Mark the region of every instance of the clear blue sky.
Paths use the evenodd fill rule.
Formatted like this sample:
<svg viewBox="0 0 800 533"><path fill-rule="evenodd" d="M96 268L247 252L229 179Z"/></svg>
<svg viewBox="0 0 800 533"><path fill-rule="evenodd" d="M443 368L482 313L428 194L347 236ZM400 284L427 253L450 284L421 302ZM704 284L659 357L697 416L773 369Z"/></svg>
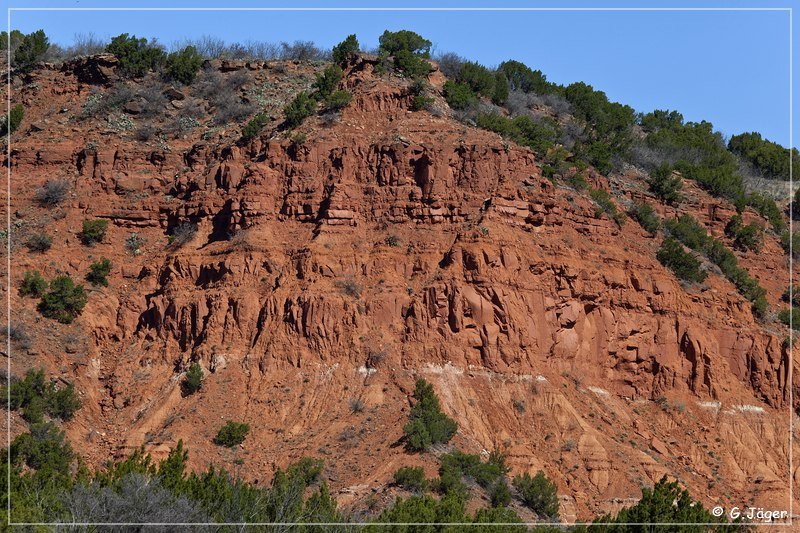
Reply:
<svg viewBox="0 0 800 533"><path fill-rule="evenodd" d="M354 32L364 46L373 47L384 29L413 29L433 42L437 51L451 51L490 66L512 57L544 72L550 80L560 83L584 81L607 93L610 98L633 106L636 110L677 109L689 120L707 119L726 135L755 130L784 145L789 145L789 38L790 20L788 12L672 11L436 12L409 11L309 12L192 12L12 11L12 27L27 32L41 28L58 44L69 44L76 33L92 33L105 38L125 32L157 39L166 45L187 37L214 36L231 42L251 40L280 41L311 40L327 48ZM293 4L286 2L229 0L153 1L43 0L37 1L3 0L7 7L252 7L256 6L317 7L419 7L495 7L497 3L466 0L430 3L408 0L365 2L361 0ZM508 1L504 7L700 7L696 2L665 1L657 4L608 0L604 3L576 0L570 3ZM710 0L702 7L794 7L799 1L751 2ZM797 146L799 106L794 106L794 145ZM793 20L796 31L800 9ZM795 38L795 58L799 57Z"/></svg>

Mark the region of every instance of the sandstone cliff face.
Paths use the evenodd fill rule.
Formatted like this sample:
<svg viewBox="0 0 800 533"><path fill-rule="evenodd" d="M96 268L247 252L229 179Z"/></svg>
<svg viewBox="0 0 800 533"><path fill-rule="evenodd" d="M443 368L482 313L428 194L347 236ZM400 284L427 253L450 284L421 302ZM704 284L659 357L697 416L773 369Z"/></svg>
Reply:
<svg viewBox="0 0 800 533"><path fill-rule="evenodd" d="M140 142L101 123L73 119L90 91L114 80L113 62L106 58L58 70L40 70L13 97L26 104L29 129L12 142L12 287L28 268L82 277L93 259L109 256L115 266L109 287L93 290L85 313L70 327L37 317L35 303L12 292L12 321L28 323L36 341L28 353L12 353L15 374L37 364L77 384L85 405L66 429L74 444L94 465L144 444L158 455L183 438L195 465L245 463L238 473L251 480L268 480L275 467L305 454L322 457L343 503L355 505L385 485L397 467L416 462L434 470L433 458L406 455L399 443L415 377L432 381L448 413L460 423L456 443L470 451L504 449L515 472L544 470L558 483L566 520L616 509L666 473L680 479L704 502L787 506L788 465L789 417L796 416L799 400L790 405L790 355L782 342L789 332L775 322L754 320L748 304L722 276L712 274L702 286L684 286L654 258L659 244L631 220L622 227L598 214L588 196L543 179L534 154L448 117L410 111L410 94L401 80L374 78L368 61L355 65L344 83L355 96L337 124L325 126L315 117L298 129L308 137L303 144L268 132L246 145L236 145L234 127L203 136L202 127L175 140ZM787 262L775 237L768 236L762 255L741 254L739 260L767 289L774 309L788 281ZM719 237L732 208L689 185L687 209ZM72 196L57 210L45 211L33 201L36 189L53 176L70 180ZM210 440L227 418L250 422L253 431L240 450L220 450ZM644 185L631 174L610 179L593 173L593 186L613 191L622 207L629 198L647 198ZM82 247L75 235L86 217L110 220L109 236L94 248ZM181 372L196 360L208 374L200 393L184 398L180 395ZM44 227L54 238L53 249L44 256L27 253L23 237ZM249 69L256 83L282 76L267 65L228 65L220 70ZM187 222L199 229L184 246L168 245L166 235ZM127 253L124 240L134 231L146 240L142 255ZM353 398L365 403L363 413L350 410ZM313 66L288 65L298 73Z"/></svg>

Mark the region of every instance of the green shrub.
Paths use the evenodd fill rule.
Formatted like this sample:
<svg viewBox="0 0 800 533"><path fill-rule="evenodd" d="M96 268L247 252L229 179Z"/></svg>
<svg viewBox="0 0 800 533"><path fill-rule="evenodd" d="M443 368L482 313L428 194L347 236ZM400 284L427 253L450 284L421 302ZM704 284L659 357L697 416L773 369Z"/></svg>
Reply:
<svg viewBox="0 0 800 533"><path fill-rule="evenodd" d="M463 63L457 82L468 85L473 92L489 97L493 97L495 84L495 77L491 70L475 62L467 61Z"/></svg>
<svg viewBox="0 0 800 533"><path fill-rule="evenodd" d="M379 38L379 51L384 52L389 55L394 55L401 51L405 51L420 55L421 57L428 58L430 53L431 42L413 31L403 30L393 32L386 30Z"/></svg>
<svg viewBox="0 0 800 533"><path fill-rule="evenodd" d="M48 292L42 295L41 300L38 305L38 309L43 316L54 319L66 324L71 323L73 319L80 315L87 302L87 298L82 285L75 285L73 280L68 275L62 275L57 277L51 281Z"/></svg>
<svg viewBox="0 0 800 533"><path fill-rule="evenodd" d="M492 102L496 105L504 105L508 99L509 93L509 85L505 75L499 72L495 72L494 89L491 96Z"/></svg>
<svg viewBox="0 0 800 533"><path fill-rule="evenodd" d="M790 234L788 230L781 233L781 243L786 253L791 253L794 259L800 259L800 232L796 231Z"/></svg>
<svg viewBox="0 0 800 533"><path fill-rule="evenodd" d="M352 98L350 93L344 90L337 90L330 94L327 98L325 102L328 109L332 111L338 111L348 106Z"/></svg>
<svg viewBox="0 0 800 533"><path fill-rule="evenodd" d="M422 378L416 381L414 396L416 402L411 410L409 423L404 427L404 431L408 448L413 451L425 451L433 444L448 442L455 435L457 428L456 422L441 411L439 400L430 384Z"/></svg>
<svg viewBox="0 0 800 533"><path fill-rule="evenodd" d="M419 94L414 96L412 103L412 109L415 111L419 111L425 109L429 109L434 102L433 98L427 95L423 94Z"/></svg>
<svg viewBox="0 0 800 533"><path fill-rule="evenodd" d="M546 153L548 149L552 147L557 137L557 126L552 120L548 119L535 120L527 115L519 116L511 119L495 113L481 114L475 119L477 126L497 133L512 140L518 144L529 147L536 153L541 155Z"/></svg>
<svg viewBox="0 0 800 533"><path fill-rule="evenodd" d="M5 136L9 133L14 133L21 124L24 117L24 108L22 104L16 104L11 109L10 113L3 116L0 120L0 136Z"/></svg>
<svg viewBox="0 0 800 533"><path fill-rule="evenodd" d="M505 484L505 476L508 472L508 468L505 463L505 457L502 453L492 452L486 462L482 462L479 455L465 453L458 450L441 456L441 463L439 471L439 478L436 483L436 489L443 494L452 494L465 495L468 489L461 479L465 477L472 479L480 486L489 492L490 498L496 489L498 492L496 496L500 500L504 499L503 489L498 487L498 484Z"/></svg>
<svg viewBox="0 0 800 533"><path fill-rule="evenodd" d="M747 199L747 203L762 216L767 219L775 232L779 234L786 229L786 224L783 218L783 213L772 198L756 192L749 195ZM794 208L794 203L791 207Z"/></svg>
<svg viewBox="0 0 800 533"><path fill-rule="evenodd" d="M727 145L729 150L751 164L761 172L763 176L770 179L789 180L790 174L790 160L795 173L800 167L800 154L796 148L791 149L791 157L788 149L774 142L762 138L759 133L751 132L732 136Z"/></svg>
<svg viewBox="0 0 800 533"><path fill-rule="evenodd" d="M547 82L546 77L541 71L531 69L519 61L510 60L500 64L498 71L506 78L511 89L527 93L546 94L556 92L557 86L551 83Z"/></svg>
<svg viewBox="0 0 800 533"><path fill-rule="evenodd" d="M287 127L292 128L299 126L305 118L313 115L316 111L317 102L308 92L304 91L298 94L288 105L284 107L284 112L286 119L286 123Z"/></svg>
<svg viewBox="0 0 800 533"><path fill-rule="evenodd" d="M800 330L800 307L792 306L789 308L785 308L778 312L778 320L789 327L791 323L791 327L796 330Z"/></svg>
<svg viewBox="0 0 800 533"><path fill-rule="evenodd" d="M668 220L664 222L664 226L669 234L688 247L697 251L703 251L709 241L709 237L707 231L704 226L697 221L690 215L682 215L675 219Z"/></svg>
<svg viewBox="0 0 800 533"><path fill-rule="evenodd" d="M118 60L118 73L125 77L137 78L142 77L149 71L154 70L166 60L166 53L159 47L143 38L137 38L126 33L124 33L113 38L106 48L106 52L115 55Z"/></svg>
<svg viewBox="0 0 800 533"><path fill-rule="evenodd" d="M52 237L46 234L42 233L38 233L31 236L28 240L26 244L27 248L32 252L44 253L50 249L52 245Z"/></svg>
<svg viewBox="0 0 800 533"><path fill-rule="evenodd" d="M611 195L606 191L602 189L593 189L588 193L592 199L598 206L600 210L606 214L620 226L624 224L624 214L617 209L616 205L613 201Z"/></svg>
<svg viewBox="0 0 800 533"><path fill-rule="evenodd" d="M194 46L187 46L180 50L169 54L166 59L166 72L169 79L174 80L185 85L190 85L194 80L203 63L203 58Z"/></svg>
<svg viewBox="0 0 800 533"><path fill-rule="evenodd" d="M489 495L492 507L506 507L511 501L512 495L508 483L503 479L499 479L489 490Z"/></svg>
<svg viewBox="0 0 800 533"><path fill-rule="evenodd" d="M477 102L477 98L468 85L448 80L445 83L443 89L445 100L452 109L461 110L465 109Z"/></svg>
<svg viewBox="0 0 800 533"><path fill-rule="evenodd" d="M186 373L185 378L181 384L183 393L187 396L199 391L202 386L202 383L204 375L201 366L197 363L192 363Z"/></svg>
<svg viewBox="0 0 800 533"><path fill-rule="evenodd" d="M333 47L332 52L332 58L334 62L340 65L347 62L350 58L359 52L359 43L355 34L350 34L345 40Z"/></svg>
<svg viewBox="0 0 800 533"><path fill-rule="evenodd" d="M4 50L4 51L9 49L13 50L19 46L25 36L21 31L15 29L10 32L10 37L8 31L0 31L0 50Z"/></svg>
<svg viewBox="0 0 800 533"><path fill-rule="evenodd" d="M651 171L648 181L649 186L652 193L663 202L669 205L677 205L681 202L682 198L680 191L682 187L682 178L678 175L674 175L671 166L665 163Z"/></svg>
<svg viewBox="0 0 800 533"><path fill-rule="evenodd" d="M607 514L594 522L605 526L590 527L590 531L629 531L631 526L623 524L638 523L650 523L655 522L676 524L670 530L675 531L685 530L680 524L696 523L701 524L725 523L725 517L717 518L707 511L700 502L693 501L688 492L680 488L677 481L669 482L666 475L652 488L643 487L641 499L634 505L620 510L614 518ZM717 528L710 526L701 528L702 531L727 531L735 528L728 527L724 525ZM620 524L615 527L610 524Z"/></svg>
<svg viewBox="0 0 800 533"><path fill-rule="evenodd" d="M535 476L531 477L528 473L514 478L513 483L515 488L519 493L524 504L539 516L549 519L558 518L559 504L556 484L551 482L543 472L539 471Z"/></svg>
<svg viewBox="0 0 800 533"><path fill-rule="evenodd" d="M680 279L688 281L701 282L706 278L706 273L700 269L700 262L690 253L685 251L680 243L672 237L666 237L662 243L661 247L657 253L657 259L665 266L673 271Z"/></svg>
<svg viewBox="0 0 800 533"><path fill-rule="evenodd" d="M425 76L430 72L430 65L427 61L430 55L431 42L412 31L404 30L393 32L387 30L379 37L379 55L383 57L394 56L393 67L405 76L411 78L417 78Z"/></svg>
<svg viewBox="0 0 800 533"><path fill-rule="evenodd" d="M610 159L610 154L624 154L630 145L632 137L632 130L636 117L635 111L631 107L614 102L609 101L604 92L595 90L592 86L581 82L576 82L564 88L564 96L572 106L572 114L591 126L592 138L589 151L599 163ZM598 164L592 161L603 172Z"/></svg>
<svg viewBox="0 0 800 533"><path fill-rule="evenodd" d="M94 262L90 265L90 269L86 276L86 280L90 282L93 285L97 285L108 286L108 282L107 277L111 270L112 265L110 260L106 258L100 258L102 260Z"/></svg>
<svg viewBox="0 0 800 533"><path fill-rule="evenodd" d="M394 472L394 483L399 486L409 491L420 492L424 491L428 487L428 482L425 477L425 473L423 467L403 467Z"/></svg>
<svg viewBox="0 0 800 533"><path fill-rule="evenodd" d="M415 79L426 77L430 73L431 67L428 61L424 58L411 52L402 49L393 56L394 68L408 78Z"/></svg>
<svg viewBox="0 0 800 533"><path fill-rule="evenodd" d="M48 289L48 283L38 271L26 271L23 278L19 291L20 295L25 296L31 296L40 297Z"/></svg>
<svg viewBox="0 0 800 533"><path fill-rule="evenodd" d="M742 251L749 250L757 253L761 248L763 240L763 229L759 224L752 222L746 225L743 222L741 215L736 214L732 217L725 227L725 234L733 240L734 247Z"/></svg>
<svg viewBox="0 0 800 533"><path fill-rule="evenodd" d="M100 242L104 239L108 226L108 221L100 219L96 219L94 220L84 220L82 226L82 231L80 234L81 241L86 245L90 246Z"/></svg>
<svg viewBox="0 0 800 533"><path fill-rule="evenodd" d="M742 208L746 202L742 180L738 172L738 162L735 156L726 149L722 136L719 132L715 132L711 123L705 121L684 123L681 114L658 111L641 117L641 121L650 131L645 139L645 144L655 152L670 161L675 161L674 168L680 172L684 178L694 180L703 188L713 195L731 200L738 208Z"/></svg>
<svg viewBox="0 0 800 533"><path fill-rule="evenodd" d="M30 72L34 67L43 57L47 51L50 45L49 40L43 30L38 30L24 36L14 52L13 57L13 63L15 68L21 72L26 73Z"/></svg>
<svg viewBox="0 0 800 533"><path fill-rule="evenodd" d="M651 236L655 236L660 226L660 221L658 216L652 206L645 202L636 202L629 211L630 216L640 224Z"/></svg>
<svg viewBox="0 0 800 533"><path fill-rule="evenodd" d="M218 432L214 439L214 443L221 446L233 447L242 443L249 432L250 428L248 424L229 421Z"/></svg>
<svg viewBox="0 0 800 533"><path fill-rule="evenodd" d="M247 123L242 130L241 140L246 142L256 137L263 127L270 122L270 117L264 113L259 113Z"/></svg>
<svg viewBox="0 0 800 533"><path fill-rule="evenodd" d="M588 189L589 185L585 178L583 174L578 172L573 174L569 176L566 180L567 185L577 191L582 191Z"/></svg>
<svg viewBox="0 0 800 533"><path fill-rule="evenodd" d="M342 69L336 64L328 66L322 73L317 75L314 83L312 87L315 91L314 96L317 101L322 101L327 99L337 88L342 79L343 74Z"/></svg>
<svg viewBox="0 0 800 533"><path fill-rule="evenodd" d="M10 406L12 410L24 410L23 416L29 423L37 423L42 421L42 417L45 413L52 417L67 421L71 419L76 411L80 408L81 404L71 383L59 389L52 381L46 381L43 370L31 370L27 371L25 378L11 383L7 393L10 398Z"/></svg>

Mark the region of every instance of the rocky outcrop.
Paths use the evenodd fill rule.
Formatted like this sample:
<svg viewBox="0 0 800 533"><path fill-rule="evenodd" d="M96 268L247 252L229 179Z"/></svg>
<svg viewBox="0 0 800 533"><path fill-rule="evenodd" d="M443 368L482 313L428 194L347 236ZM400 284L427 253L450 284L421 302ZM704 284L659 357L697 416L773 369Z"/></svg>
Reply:
<svg viewBox="0 0 800 533"><path fill-rule="evenodd" d="M380 488L407 459L399 443L414 379L422 375L434 384L445 408L459 423L458 445L470 451L503 450L515 472L545 470L556 480L570 516L582 518L617 508L666 473L678 477L703 501L758 502L766 506L785 502L788 455L787 415L791 386L785 327L755 320L748 304L722 276L712 273L703 285L684 286L654 258L659 243L631 221L621 226L600 213L586 194L544 180L534 154L490 134L426 112L412 112L406 81L375 77L369 60L352 65L344 84L354 95L352 103L333 126L309 118L293 138L270 131L244 145L233 130L204 136L200 131L165 142L144 143L87 121L78 126L32 104L27 116L48 127L19 138L11 155L13 201L19 232L45 229L54 236L53 250L43 257L15 249L15 277L34 267L51 276L64 271L79 279L98 256L109 257L115 265L109 288L93 289L86 310L72 327L36 322L34 303L12 293L13 305L34 326L36 362L76 383L86 405L68 428L70 437L94 465L144 444L157 455L182 438L191 449L193 466L234 461L210 442L221 419L250 421L253 431L241 451L251 480L268 478L276 468L303 454L327 458L331 485L351 504ZM26 88L20 98L78 111L85 84L113 84L113 60L97 57L38 74L37 87ZM788 275L777 238L769 235L761 257L740 254L740 262L766 286L771 305L777 306ZM728 208L688 184L686 208L721 236ZM608 178L590 171L591 186L613 191L622 210L628 197L652 201L632 177ZM50 214L35 203L35 190L54 175L70 182L70 196ZM86 217L110 220L109 236L94 248L81 248L75 235ZM269 65L229 61L206 65L226 75L247 69L257 86L280 74ZM207 375L201 393L183 399L180 394L181 373L192 360L200 363ZM84 353L63 354L58 340L72 328L87 333ZM187 222L198 229L187 239L171 244L167 235ZM366 405L362 415L348 409L354 397ZM143 243L138 250L125 245L133 232Z"/></svg>

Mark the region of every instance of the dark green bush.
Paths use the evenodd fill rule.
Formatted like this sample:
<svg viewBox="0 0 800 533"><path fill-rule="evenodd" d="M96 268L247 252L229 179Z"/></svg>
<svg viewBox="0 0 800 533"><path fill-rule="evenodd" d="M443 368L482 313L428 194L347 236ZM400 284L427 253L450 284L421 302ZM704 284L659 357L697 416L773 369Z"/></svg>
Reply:
<svg viewBox="0 0 800 533"><path fill-rule="evenodd" d="M796 330L800 330L800 307L792 306L789 308L785 308L778 312L778 320L782 323L786 325L791 327Z"/></svg>
<svg viewBox="0 0 800 533"><path fill-rule="evenodd" d="M409 51L402 50L393 55L393 60L394 68L407 78L416 79L427 77L430 72L431 67L427 59Z"/></svg>
<svg viewBox="0 0 800 533"><path fill-rule="evenodd" d="M759 133L751 132L732 136L727 145L729 150L751 164L761 172L763 176L770 179L789 180L790 174L790 160L795 173L800 167L800 154L796 148L792 149L790 154L788 149L774 142L762 138Z"/></svg>
<svg viewBox="0 0 800 533"><path fill-rule="evenodd" d="M387 30L379 37L379 53L382 57L393 56L394 68L399 71L405 76L411 78L418 78L426 76L430 71L430 65L427 60L430 55L431 42L412 31L404 30L393 32Z"/></svg>
<svg viewBox="0 0 800 533"><path fill-rule="evenodd" d="M606 191L602 189L593 189L588 193L592 199L598 206L601 212L606 214L620 226L624 224L624 214L618 210L610 194Z"/></svg>
<svg viewBox="0 0 800 533"><path fill-rule="evenodd" d="M165 51L153 43L148 43L146 38L137 38L126 33L124 33L113 38L106 48L106 52L113 54L118 58L118 73L126 77L137 78L142 77L149 71L164 63L167 57Z"/></svg>
<svg viewBox="0 0 800 533"><path fill-rule="evenodd" d="M735 156L726 149L722 136L719 132L715 132L711 123L704 121L683 123L681 114L658 111L641 117L641 123L650 130L645 140L645 144L664 158L666 162L674 162L674 168L680 172L684 178L694 180L712 195L729 199L740 209L744 207L746 200L742 179L738 172L738 162Z"/></svg>
<svg viewBox="0 0 800 533"><path fill-rule="evenodd" d="M263 127L270 122L270 117L264 113L259 113L246 124L242 130L241 140L246 142L256 137Z"/></svg>
<svg viewBox="0 0 800 533"><path fill-rule="evenodd" d="M14 52L13 57L13 65L18 70L25 73L30 72L34 67L43 57L47 51L50 45L49 40L43 30L38 30L24 36Z"/></svg>
<svg viewBox="0 0 800 533"><path fill-rule="evenodd" d="M19 291L20 295L25 296L31 296L40 297L48 289L48 283L40 273L34 270L35 271L26 271L23 278Z"/></svg>
<svg viewBox="0 0 800 533"><path fill-rule="evenodd" d="M488 492L490 498L498 505L507 504L510 496L505 478L508 471L503 453L492 452L486 462L482 462L479 455L465 453L458 450L442 455L440 459L439 477L435 483L435 489L443 495L456 495L463 498L467 495L468 490L462 479L466 477L472 480Z"/></svg>
<svg viewBox="0 0 800 533"><path fill-rule="evenodd" d="M43 414L66 421L71 419L76 411L80 408L81 404L71 383L59 389L53 381L46 381L43 370L31 370L27 371L25 378L12 382L8 390L8 394L10 398L10 406L12 410L23 410L23 416L29 423L37 423L42 421Z"/></svg>
<svg viewBox="0 0 800 533"><path fill-rule="evenodd" d="M800 258L800 232L795 231L790 235L789 231L787 230L781 233L781 243L786 253L791 253L794 259Z"/></svg>
<svg viewBox="0 0 800 533"><path fill-rule="evenodd" d="M704 524L725 523L725 518L717 518L707 511L700 502L693 501L687 491L680 488L677 481L670 482L665 475L653 488L643 487L641 499L633 506L621 509L614 518L607 514L594 522L605 526L593 526L589 529L593 532L610 531L629 531L631 526L623 524L638 523L650 523L675 524L671 531L678 531L686 528L678 525L691 523ZM702 526L701 531L728 531L736 528L723 525L718 528L711 526ZM615 526L610 524L620 524Z"/></svg>
<svg viewBox="0 0 800 533"><path fill-rule="evenodd" d="M762 216L767 219L775 232L779 234L786 229L786 223L783 218L783 213L772 198L756 192L749 195L747 199L747 203Z"/></svg>
<svg viewBox="0 0 800 533"><path fill-rule="evenodd" d="M655 236L660 226L660 220L652 206L645 202L636 202L629 211L630 216L640 224L651 236Z"/></svg>
<svg viewBox="0 0 800 533"><path fill-rule="evenodd" d="M25 36L21 31L13 29L10 34L6 31L0 32L0 50L4 50L4 51L9 49L13 50L17 48L24 38Z"/></svg>
<svg viewBox="0 0 800 533"><path fill-rule="evenodd" d="M319 101L326 100L337 88L342 79L343 73L341 68L338 65L334 64L328 66L322 73L317 75L314 83L312 86L315 90L314 97Z"/></svg>
<svg viewBox="0 0 800 533"><path fill-rule="evenodd" d="M572 106L572 111L575 116L591 126L592 142L599 142L592 151L600 162L609 159L607 152L622 154L628 149L632 138L632 127L635 123L636 115L632 107L609 101L604 92L593 89L593 87L582 82L576 82L565 88L564 95Z"/></svg>
<svg viewBox="0 0 800 533"><path fill-rule="evenodd" d="M512 496L511 491L505 479L499 479L489 490L489 495L492 507L505 507L511 502Z"/></svg>
<svg viewBox="0 0 800 533"><path fill-rule="evenodd" d="M411 410L409 423L404 427L407 446L411 451L425 451L433 444L448 442L455 435L457 428L456 422L441 411L439 400L430 384L422 378L416 381L414 396L416 402Z"/></svg>
<svg viewBox="0 0 800 533"><path fill-rule="evenodd" d="M104 239L108 225L108 220L96 219L94 220L84 220L82 226L82 231L79 236L82 242L86 245L90 246L100 242Z"/></svg>
<svg viewBox="0 0 800 533"><path fill-rule="evenodd" d="M425 477L425 473L423 467L403 467L394 472L394 483L399 486L409 491L420 492L424 491L428 487L428 482Z"/></svg>
<svg viewBox="0 0 800 533"><path fill-rule="evenodd" d="M529 147L538 154L543 155L553 146L557 136L557 127L552 120L548 119L535 120L527 115L520 116L510 119L495 113L489 114L480 114L476 119L477 126L497 133L512 140L518 144Z"/></svg>
<svg viewBox="0 0 800 533"><path fill-rule="evenodd" d="M181 385L183 393L187 396L199 391L202 386L202 383L204 375L201 366L197 363L192 363L186 373L185 378L182 382Z"/></svg>
<svg viewBox="0 0 800 533"><path fill-rule="evenodd" d="M688 281L701 282L705 279L707 274L700 269L700 262L690 253L685 251L680 243L672 237L666 237L657 253L657 259L665 266L674 272L678 278Z"/></svg>
<svg viewBox="0 0 800 533"><path fill-rule="evenodd" d="M531 69L519 61L509 60L500 64L497 71L504 75L508 82L508 84L512 90L521 91L527 93L546 94L558 91L557 86L547 81L545 75L540 71Z"/></svg>
<svg viewBox="0 0 800 533"><path fill-rule="evenodd" d="M458 77L456 81L468 85L472 91L487 97L492 97L494 93L495 83L495 77L493 72L489 69L475 62L469 61L465 61L462 66Z"/></svg>
<svg viewBox="0 0 800 533"><path fill-rule="evenodd" d="M547 477L541 470L535 476L531 477L528 473L514 478L513 483L515 488L519 493L524 504L539 516L548 519L552 519L558 517L559 504L557 491L557 487Z"/></svg>
<svg viewBox="0 0 800 533"><path fill-rule="evenodd" d="M569 175L566 180L566 184L577 191L582 191L588 189L589 185L582 173L579 172Z"/></svg>
<svg viewBox="0 0 800 533"><path fill-rule="evenodd" d="M386 30L379 38L379 51L387 53L389 55L396 55L398 52L405 51L420 55L421 57L428 58L430 53L431 42L413 31L403 30L393 32Z"/></svg>
<svg viewBox="0 0 800 533"><path fill-rule="evenodd" d="M337 90L330 94L325 101L326 107L331 111L338 111L348 106L352 98L351 94L344 90Z"/></svg>
<svg viewBox="0 0 800 533"><path fill-rule="evenodd" d="M48 292L42 295L41 300L38 305L39 312L46 317L58 320L59 322L67 324L72 322L76 317L80 315L87 302L87 298L82 285L75 285L73 280L68 275L63 275L57 277L51 281Z"/></svg>
<svg viewBox="0 0 800 533"><path fill-rule="evenodd" d="M359 43L355 35L351 34L343 41L332 48L332 60L336 63L340 65L347 62L350 58L359 52Z"/></svg>
<svg viewBox="0 0 800 533"><path fill-rule="evenodd" d="M745 225L741 216L737 214L732 217L725 227L725 234L733 240L734 247L742 251L749 250L756 252L760 251L763 241L763 227L754 222Z"/></svg>
<svg viewBox="0 0 800 533"><path fill-rule="evenodd" d="M241 444L244 440L250 429L249 425L245 423L239 423L232 421L228 421L218 432L214 440L215 444L228 447L232 447Z"/></svg>
<svg viewBox="0 0 800 533"><path fill-rule="evenodd" d="M412 109L415 111L419 111L425 109L429 109L434 102L433 98L427 95L423 94L415 95L412 104Z"/></svg>
<svg viewBox="0 0 800 533"><path fill-rule="evenodd" d="M180 50L169 54L166 59L166 72L169 79L173 80L185 85L190 85L194 80L203 63L203 58L194 46L187 46Z"/></svg>
<svg viewBox="0 0 800 533"><path fill-rule="evenodd" d="M42 233L38 233L31 236L28 240L26 244L27 248L32 252L44 253L50 249L52 245L52 237L46 234Z"/></svg>
<svg viewBox="0 0 800 533"><path fill-rule="evenodd" d="M101 260L94 262L90 265L90 269L86 276L86 280L90 282L93 285L97 285L108 286L108 282L107 277L111 270L112 265L110 260L106 258L101 258Z"/></svg>
<svg viewBox="0 0 800 533"><path fill-rule="evenodd" d="M509 87L508 82L504 74L497 72L495 73L494 88L491 98L493 103L497 105L504 105L508 99L509 93Z"/></svg>
<svg viewBox="0 0 800 533"><path fill-rule="evenodd" d="M666 220L664 223L665 228L669 234L688 247L697 251L703 251L709 241L709 236L706 228L690 215L680 215L677 219Z"/></svg>
<svg viewBox="0 0 800 533"><path fill-rule="evenodd" d="M468 85L448 80L445 83L443 89L445 100L452 109L461 110L465 109L477 102L477 98Z"/></svg>
<svg viewBox="0 0 800 533"><path fill-rule="evenodd" d="M308 92L304 91L298 94L288 105L284 107L284 112L286 119L286 123L287 127L292 128L299 126L305 118L311 116L316 112L317 102Z"/></svg>
<svg viewBox="0 0 800 533"><path fill-rule="evenodd" d="M24 108L22 104L16 104L11 109L10 113L3 116L0 120L0 136L5 136L9 133L14 133L21 124L24 117Z"/></svg>
<svg viewBox="0 0 800 533"><path fill-rule="evenodd" d="M678 175L674 175L671 166L665 163L651 171L648 181L651 192L664 203L675 206L681 202L682 198L680 191L682 187L682 178Z"/></svg>

